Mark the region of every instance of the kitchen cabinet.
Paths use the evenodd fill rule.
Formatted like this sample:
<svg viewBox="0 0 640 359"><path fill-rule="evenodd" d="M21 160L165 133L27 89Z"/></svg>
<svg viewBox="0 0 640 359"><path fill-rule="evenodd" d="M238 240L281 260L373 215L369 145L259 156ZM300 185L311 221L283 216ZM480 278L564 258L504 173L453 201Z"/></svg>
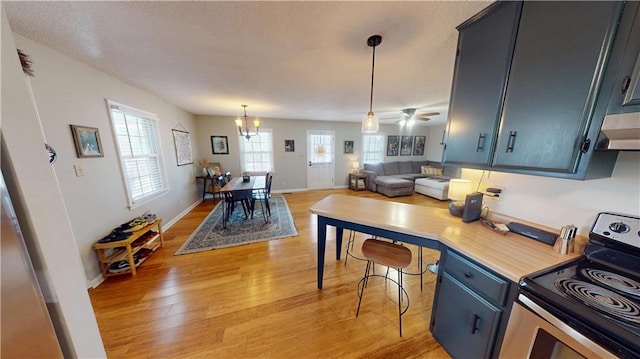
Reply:
<svg viewBox="0 0 640 359"><path fill-rule="evenodd" d="M517 285L474 262L468 258L444 246L442 252L431 318L430 329L434 337L453 358L494 358L498 356L507 322L510 314L510 309L517 291Z"/></svg>
<svg viewBox="0 0 640 359"><path fill-rule="evenodd" d="M449 115L449 136L445 153L445 163L471 163L483 165L490 164L497 131L501 104L512 54L517 26L522 5L520 2L499 2L486 13L482 13L459 26L458 52L455 65L454 84L451 97Z"/></svg>
<svg viewBox="0 0 640 359"><path fill-rule="evenodd" d="M456 61L443 162L450 165L482 169L576 179L598 178L610 176L617 157L616 152L594 153L594 146L602 121L612 82L606 78L613 71L606 65L620 50L614 50L614 42L619 23L624 7L624 2L552 2L496 3L459 27L458 51ZM503 25L502 31L512 30L500 38L487 30ZM486 46L488 52L499 51L498 54L474 54L475 46ZM482 66L490 67L487 71L493 75L491 80L470 73L486 70ZM488 66L491 56L497 57L498 62ZM479 37L474 42L468 41L471 34Z"/></svg>
<svg viewBox="0 0 640 359"><path fill-rule="evenodd" d="M620 42L625 44L624 53L621 59L615 82L607 110L607 114L611 114L635 112L640 112L640 11L638 2L626 3L625 12L633 21L623 21L621 25L620 34ZM623 28L626 24L630 24L630 29Z"/></svg>

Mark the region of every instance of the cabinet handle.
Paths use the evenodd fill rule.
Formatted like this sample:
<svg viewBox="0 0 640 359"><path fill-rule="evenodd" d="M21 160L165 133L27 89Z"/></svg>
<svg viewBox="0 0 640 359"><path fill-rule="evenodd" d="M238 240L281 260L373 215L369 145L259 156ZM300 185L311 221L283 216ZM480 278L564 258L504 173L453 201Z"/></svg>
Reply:
<svg viewBox="0 0 640 359"><path fill-rule="evenodd" d="M472 276L473 275L469 272L464 272L464 276L467 278L471 278Z"/></svg>
<svg viewBox="0 0 640 359"><path fill-rule="evenodd" d="M625 76L625 77L622 82L620 90L620 94L624 94L628 89L630 84L631 79L630 76Z"/></svg>
<svg viewBox="0 0 640 359"><path fill-rule="evenodd" d="M474 313L474 318L472 327L472 331L471 334L475 334L479 329L479 325L478 327L481 318L480 317L479 315L475 314Z"/></svg>
<svg viewBox="0 0 640 359"><path fill-rule="evenodd" d="M517 135L517 131L510 131L509 136L506 152L513 152L514 147L515 143L516 135Z"/></svg>
<svg viewBox="0 0 640 359"><path fill-rule="evenodd" d="M478 152L482 152L484 150L484 146L486 137L486 134L482 133L479 133L478 144L477 142L477 147L476 151Z"/></svg>

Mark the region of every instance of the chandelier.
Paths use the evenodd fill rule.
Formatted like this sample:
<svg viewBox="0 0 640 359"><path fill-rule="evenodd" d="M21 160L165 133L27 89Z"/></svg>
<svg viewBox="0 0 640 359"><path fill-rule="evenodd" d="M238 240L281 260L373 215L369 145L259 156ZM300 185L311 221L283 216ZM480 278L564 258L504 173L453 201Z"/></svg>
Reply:
<svg viewBox="0 0 640 359"><path fill-rule="evenodd" d="M246 113L246 109L249 105L242 105L244 112L243 120L239 116L235 121L236 125L237 125L240 136L245 137L248 141L253 136L258 135L259 130L260 122L257 118L254 121L255 133L250 134L253 130L249 128L248 123L248 118Z"/></svg>
<svg viewBox="0 0 640 359"><path fill-rule="evenodd" d="M370 98L370 105L369 112L363 120L362 125L362 133L374 133L378 132L379 126L379 122L377 118L372 110L373 94L374 75L375 59L375 47L381 44L382 38L380 35L374 35L369 37L367 41L368 46L373 48L372 65L371 81Z"/></svg>

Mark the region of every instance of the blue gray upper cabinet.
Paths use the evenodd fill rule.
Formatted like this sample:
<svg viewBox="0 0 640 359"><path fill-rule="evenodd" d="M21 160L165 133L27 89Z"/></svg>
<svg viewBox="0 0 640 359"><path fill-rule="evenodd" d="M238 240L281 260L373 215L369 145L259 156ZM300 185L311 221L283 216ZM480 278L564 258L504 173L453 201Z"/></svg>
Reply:
<svg viewBox="0 0 640 359"><path fill-rule="evenodd" d="M472 163L482 165L490 165L497 133L503 95L506 86L509 67L511 62L517 28L522 4L518 2L500 2L457 27L459 32L458 45L449 114L447 145L443 160L448 163Z"/></svg>
<svg viewBox="0 0 640 359"><path fill-rule="evenodd" d="M635 12L637 4L607 1L562 2L548 1L498 2L458 27L459 36L443 163L473 168L575 179L583 179L607 177L611 175L617 156L616 151L593 151L612 91L628 35L619 33L619 29L626 29L634 18L626 12Z"/></svg>

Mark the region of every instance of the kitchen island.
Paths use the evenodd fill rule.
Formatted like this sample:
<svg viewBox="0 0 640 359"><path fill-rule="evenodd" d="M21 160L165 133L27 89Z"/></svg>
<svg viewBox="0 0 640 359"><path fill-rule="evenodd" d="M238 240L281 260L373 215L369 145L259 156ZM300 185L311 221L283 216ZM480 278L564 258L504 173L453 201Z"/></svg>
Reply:
<svg viewBox="0 0 640 359"><path fill-rule="evenodd" d="M325 255L327 225L336 226L336 260L340 260L343 229L347 229L435 249L440 249L441 244L457 251L512 281L518 282L521 277L532 273L573 259L581 255L584 239L578 239L575 253L565 254L557 254L550 246L513 233L502 235L485 228L481 222L463 223L460 218L451 216L446 209L427 207L338 194L325 197L310 207L310 212L318 216L318 288L322 290L322 279Z"/></svg>
<svg viewBox="0 0 640 359"><path fill-rule="evenodd" d="M438 250L442 252L430 322L430 329L434 337L453 357L470 357L497 358L520 278L530 274L580 257L585 241L584 237L577 239L575 253L558 254L548 245L510 232L503 235L486 228L481 222L463 223L460 218L451 216L446 209L427 207L338 194L325 197L310 207L310 212L318 216L317 279L318 289L322 289L326 246L327 226L336 226L336 260L341 260L342 232L346 229ZM497 220L527 222L501 215ZM551 230L540 225L541 229Z"/></svg>

